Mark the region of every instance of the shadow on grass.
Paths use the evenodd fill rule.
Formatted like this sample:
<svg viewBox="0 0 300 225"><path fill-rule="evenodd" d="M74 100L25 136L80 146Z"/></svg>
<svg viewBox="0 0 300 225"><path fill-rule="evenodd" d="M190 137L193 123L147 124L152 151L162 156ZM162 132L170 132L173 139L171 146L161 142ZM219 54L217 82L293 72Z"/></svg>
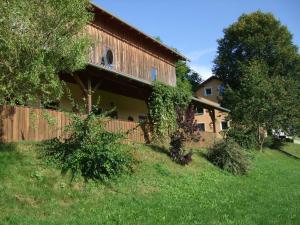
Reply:
<svg viewBox="0 0 300 225"><path fill-rule="evenodd" d="M18 148L16 143L0 143L0 176L1 176L6 173L6 170L9 166L16 165L23 159L23 157L17 150Z"/></svg>
<svg viewBox="0 0 300 225"><path fill-rule="evenodd" d="M152 150L155 152L160 153L166 154L167 156L171 155L169 153L169 151L166 147L153 144L148 144L147 146Z"/></svg>
<svg viewBox="0 0 300 225"><path fill-rule="evenodd" d="M17 144L15 143L0 143L0 154L6 152L16 152L17 150Z"/></svg>

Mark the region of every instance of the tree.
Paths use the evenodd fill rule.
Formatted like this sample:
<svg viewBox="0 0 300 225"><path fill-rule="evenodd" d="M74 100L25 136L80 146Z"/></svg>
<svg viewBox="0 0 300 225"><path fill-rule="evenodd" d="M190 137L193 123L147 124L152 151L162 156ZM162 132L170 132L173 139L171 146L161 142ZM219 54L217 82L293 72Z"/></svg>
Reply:
<svg viewBox="0 0 300 225"><path fill-rule="evenodd" d="M200 138L200 133L196 131L198 130L197 123L194 116L195 115L195 111L192 105L188 106L190 107L185 108L181 108L177 107L176 110L176 115L177 127L174 131L170 136L170 157L176 162L182 165L186 165L192 161L192 150L187 151L186 144L192 142L192 141L197 142Z"/></svg>
<svg viewBox="0 0 300 225"><path fill-rule="evenodd" d="M191 91L194 92L197 90L202 81L201 75L191 69L187 64L185 61L178 61L176 65L176 69L177 85L181 85L181 83L186 83L186 86L190 86Z"/></svg>
<svg viewBox="0 0 300 225"><path fill-rule="evenodd" d="M88 22L92 19L92 15L88 12L89 0L76 0L68 1L46 0L42 2L38 0L3 0L0 5L0 100L0 104L7 103L16 103L23 104L36 101L38 97L43 99L44 102L57 100L62 96L63 90L63 85L59 78L59 74L64 73L70 73L84 67L87 61L87 55L89 42L83 31Z"/></svg>
<svg viewBox="0 0 300 225"><path fill-rule="evenodd" d="M300 110L300 94L297 83L294 82L291 78L280 76L268 77L268 66L261 62L257 61L253 61L241 67L241 72L243 75L240 81L240 85L239 89L226 88L224 98L224 102L231 110L231 119L236 123L243 126L257 134L256 137L257 142L261 150L263 145L266 131L271 132L281 130L288 134L294 134L296 131L300 116L299 114Z"/></svg>
<svg viewBox="0 0 300 225"><path fill-rule="evenodd" d="M298 49L292 42L292 35L288 30L286 26L284 26L269 13L262 13L261 10L253 13L240 16L237 22L224 29L224 37L218 41L218 55L214 61L215 65L213 71L214 73L233 89L237 89L239 87L243 73L241 66L246 64L253 60L258 60L264 63L268 67L267 74L270 77L278 76L289 77L300 80L300 57L298 53Z"/></svg>
<svg viewBox="0 0 300 225"><path fill-rule="evenodd" d="M299 99L300 69L300 58L297 47L292 43L292 35L288 30L286 26L284 26L269 13L263 13L258 11L250 14L244 14L233 24L224 30L224 37L219 40L218 55L214 61L215 65L213 70L217 77L221 78L226 85L225 92L222 103L223 105L231 110L230 115L234 123L249 130L255 132L259 145L262 146L266 131L281 130L291 134L295 133L297 125L300 121L300 103Z"/></svg>

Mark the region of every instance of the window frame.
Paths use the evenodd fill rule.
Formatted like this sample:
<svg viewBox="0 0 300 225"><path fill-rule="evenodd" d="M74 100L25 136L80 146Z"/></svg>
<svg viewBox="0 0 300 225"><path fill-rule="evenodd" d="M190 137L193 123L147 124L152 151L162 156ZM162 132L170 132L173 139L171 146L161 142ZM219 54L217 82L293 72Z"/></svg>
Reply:
<svg viewBox="0 0 300 225"><path fill-rule="evenodd" d="M205 114L205 110L204 107L200 107L201 108L203 109L203 112L201 113L198 112L198 108L199 108L197 105L196 107L196 111L195 115L204 115Z"/></svg>
<svg viewBox="0 0 300 225"><path fill-rule="evenodd" d="M204 90L204 96L212 96L213 94L213 92L212 87L205 87ZM208 95L206 91L209 90L209 88L211 93L209 94Z"/></svg>
<svg viewBox="0 0 300 225"><path fill-rule="evenodd" d="M222 131L226 130L225 131L229 129L229 121L221 121L220 124L220 130ZM225 129L223 129L223 123L226 123L227 124L227 128Z"/></svg>
<svg viewBox="0 0 300 225"><path fill-rule="evenodd" d="M156 67L151 67L150 74L151 81L157 81L158 79L158 71ZM153 73L155 70L155 79L153 79Z"/></svg>
<svg viewBox="0 0 300 225"><path fill-rule="evenodd" d="M197 123L197 125L198 131L202 132L206 132L206 127L205 123L201 122L203 123ZM205 129L201 130L200 131L199 125L203 125L203 128Z"/></svg>

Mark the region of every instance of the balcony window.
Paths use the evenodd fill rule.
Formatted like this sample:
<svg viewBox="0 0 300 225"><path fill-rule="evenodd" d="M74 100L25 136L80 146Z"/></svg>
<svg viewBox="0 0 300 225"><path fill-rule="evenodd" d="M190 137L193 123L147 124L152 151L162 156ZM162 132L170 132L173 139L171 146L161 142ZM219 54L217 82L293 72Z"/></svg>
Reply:
<svg viewBox="0 0 300 225"><path fill-rule="evenodd" d="M156 81L157 79L157 69L156 68L152 68L151 71L151 79L152 81Z"/></svg>

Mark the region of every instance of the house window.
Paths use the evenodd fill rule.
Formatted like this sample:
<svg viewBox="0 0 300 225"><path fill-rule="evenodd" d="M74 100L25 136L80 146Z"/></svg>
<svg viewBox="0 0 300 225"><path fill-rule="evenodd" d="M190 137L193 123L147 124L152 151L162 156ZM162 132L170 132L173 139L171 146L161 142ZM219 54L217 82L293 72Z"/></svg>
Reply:
<svg viewBox="0 0 300 225"><path fill-rule="evenodd" d="M222 121L221 124L221 130L227 130L229 127L228 121Z"/></svg>
<svg viewBox="0 0 300 225"><path fill-rule="evenodd" d="M128 119L128 121L134 121L134 118L131 116L129 116Z"/></svg>
<svg viewBox="0 0 300 225"><path fill-rule="evenodd" d="M111 69L113 68L114 55L113 54L112 50L108 48L106 48L104 52L104 54L101 61L101 64Z"/></svg>
<svg viewBox="0 0 300 225"><path fill-rule="evenodd" d="M198 130L201 131L205 131L205 123L198 123L197 126L198 126Z"/></svg>
<svg viewBox="0 0 300 225"><path fill-rule="evenodd" d="M145 122L147 118L146 116L142 115L141 115L137 118L139 118L139 122Z"/></svg>
<svg viewBox="0 0 300 225"><path fill-rule="evenodd" d="M151 71L151 77L152 81L158 80L157 79L157 69L156 68L152 68Z"/></svg>
<svg viewBox="0 0 300 225"><path fill-rule="evenodd" d="M196 114L201 115L205 114L204 113L204 108L199 106L197 106L196 109Z"/></svg>
<svg viewBox="0 0 300 225"><path fill-rule="evenodd" d="M204 93L205 96L211 96L212 94L212 88L205 88Z"/></svg>

